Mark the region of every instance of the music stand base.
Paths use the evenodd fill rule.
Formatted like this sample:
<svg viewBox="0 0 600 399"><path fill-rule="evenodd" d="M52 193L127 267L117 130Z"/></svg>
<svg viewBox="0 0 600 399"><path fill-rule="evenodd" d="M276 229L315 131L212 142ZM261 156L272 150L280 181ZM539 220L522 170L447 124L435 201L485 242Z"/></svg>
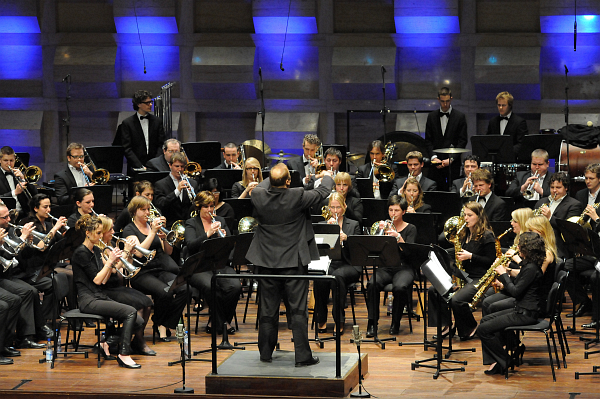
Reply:
<svg viewBox="0 0 600 399"><path fill-rule="evenodd" d="M192 394L194 393L194 389L192 388L186 387L182 387L180 388L176 388L174 391L174 393L181 393Z"/></svg>
<svg viewBox="0 0 600 399"><path fill-rule="evenodd" d="M396 341L396 337L382 338L384 339L379 338L376 334L372 339L369 339L361 340L361 343L374 343L381 346L381 349L384 350L385 348L385 342L390 341ZM354 343L354 342L351 338L350 343Z"/></svg>
<svg viewBox="0 0 600 399"><path fill-rule="evenodd" d="M371 396L370 394L366 392L362 392L360 385L359 386L359 392L353 393L350 394L350 397L366 398L370 398Z"/></svg>
<svg viewBox="0 0 600 399"><path fill-rule="evenodd" d="M591 375L600 375L600 366L593 366L593 371L591 372L575 372L575 379L578 380L580 376Z"/></svg>

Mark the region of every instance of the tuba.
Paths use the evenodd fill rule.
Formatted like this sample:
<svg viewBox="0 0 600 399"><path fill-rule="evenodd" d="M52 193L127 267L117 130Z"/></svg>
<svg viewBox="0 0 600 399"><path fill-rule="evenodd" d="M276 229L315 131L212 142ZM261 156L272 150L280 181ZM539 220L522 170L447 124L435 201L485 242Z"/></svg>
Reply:
<svg viewBox="0 0 600 399"><path fill-rule="evenodd" d="M238 230L239 234L250 233L254 232L257 226L258 226L258 222L255 218L248 216L241 218L238 224Z"/></svg>
<svg viewBox="0 0 600 399"><path fill-rule="evenodd" d="M390 142L388 142L385 147L385 151L384 156L382 160L382 164L374 168L373 174L379 181L384 182L392 182L395 177L395 173L392 168L390 163L396 149L396 145Z"/></svg>

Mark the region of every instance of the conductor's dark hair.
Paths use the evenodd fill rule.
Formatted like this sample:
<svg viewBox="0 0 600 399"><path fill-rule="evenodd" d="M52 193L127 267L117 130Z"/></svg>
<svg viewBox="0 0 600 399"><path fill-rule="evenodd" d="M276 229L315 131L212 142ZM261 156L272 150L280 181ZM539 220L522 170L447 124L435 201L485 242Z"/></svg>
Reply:
<svg viewBox="0 0 600 399"><path fill-rule="evenodd" d="M152 99L152 93L148 91L144 90L139 90L134 93L134 94L132 98L132 102L133 108L136 112L140 106L138 105L145 101L144 100L148 98Z"/></svg>

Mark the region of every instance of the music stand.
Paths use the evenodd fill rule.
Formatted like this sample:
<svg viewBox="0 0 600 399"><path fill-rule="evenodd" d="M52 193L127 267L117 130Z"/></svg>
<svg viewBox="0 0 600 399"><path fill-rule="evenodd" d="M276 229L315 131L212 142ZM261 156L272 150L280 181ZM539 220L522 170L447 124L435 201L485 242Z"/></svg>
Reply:
<svg viewBox="0 0 600 399"><path fill-rule="evenodd" d="M109 215L112 211L112 194L113 190L112 186L108 185L96 185L92 186L83 187L84 188L89 189L94 195L94 199L95 205L94 210L99 214ZM81 189L82 187L73 187L71 190L71 198L75 197L77 191Z"/></svg>
<svg viewBox="0 0 600 399"><path fill-rule="evenodd" d="M202 169L211 169L217 167L222 162L222 152L221 143L217 141L202 141L200 142L192 142L182 143L182 146L185 150L190 160L197 162L201 165Z"/></svg>
<svg viewBox="0 0 600 399"><path fill-rule="evenodd" d="M216 178L225 192L230 195L232 187L234 183L242 180L242 169L208 169L204 174L205 181L211 178Z"/></svg>
<svg viewBox="0 0 600 399"><path fill-rule="evenodd" d="M154 184L158 181L168 176L170 172L168 171L159 171L155 172L141 172L136 174L132 179L132 180L139 181L145 180L149 181L153 184Z"/></svg>
<svg viewBox="0 0 600 399"><path fill-rule="evenodd" d="M364 211L363 217L366 221L362 224L368 229L375 222L381 220L385 220L389 218L388 211L387 200L382 199L368 198L362 198L363 207Z"/></svg>
<svg viewBox="0 0 600 399"><path fill-rule="evenodd" d="M438 306L437 309L437 319L438 317L437 330L436 356L428 359L414 361L411 365L411 370L421 367L431 368L436 370L432 379L437 379L442 372L459 371L465 371L465 367L441 369L441 363L451 363L467 365L467 361L450 360L442 357L443 342L441 317L442 319L442 300L449 301L452 291L452 276L446 272L456 268L449 264L443 255L444 250L438 246L432 245L428 258L421 266L422 272L431 283L439 295L437 295ZM433 361L437 362L435 366L423 363L428 363Z"/></svg>
<svg viewBox="0 0 600 399"><path fill-rule="evenodd" d="M354 266L373 266L372 283L376 285L376 271L379 266L396 266L400 264L400 256L396 239L389 236L370 236L352 235L347 237L347 244L350 249L351 264ZM374 295L373 297L367 299L372 301L373 309L375 313L373 316L374 330L374 339L364 340L361 342L372 342L381 345L381 349L385 349L385 341L396 341L396 337L392 337L381 339L378 336L379 302L379 296Z"/></svg>
<svg viewBox="0 0 600 399"><path fill-rule="evenodd" d="M424 203L431 205L433 212L438 212L442 215L438 218L437 231L443 231L443 225L448 218L460 214L463 205L462 204L460 194L458 193L442 191L424 191Z"/></svg>
<svg viewBox="0 0 600 399"><path fill-rule="evenodd" d="M355 179L356 183L356 187L360 194L360 196L363 200L366 198L374 198L373 191L373 183L371 178L369 177L365 177L361 178L357 178Z"/></svg>
<svg viewBox="0 0 600 399"><path fill-rule="evenodd" d="M512 137L507 135L476 135L471 137L471 142L473 150L473 154L478 156L481 162L492 162L492 170L495 170L495 163L511 163L515 161L515 156L512 141Z"/></svg>
<svg viewBox="0 0 600 399"><path fill-rule="evenodd" d="M63 238L50 247L43 263L42 268L35 281L40 281L40 279L51 274L59 261L71 258L75 249L84 242L85 236L83 232L75 229L76 228L71 228L65 232Z"/></svg>
<svg viewBox="0 0 600 399"><path fill-rule="evenodd" d="M0 196L0 201L6 205L9 210L17 208L16 207L16 199L11 196L2 196L1 198Z"/></svg>
<svg viewBox="0 0 600 399"><path fill-rule="evenodd" d="M559 158L561 145L563 139L562 134L535 134L531 135L525 135L521 143L517 158L520 163L531 163L531 153L537 149L545 149L548 153L548 158L557 159Z"/></svg>
<svg viewBox="0 0 600 399"><path fill-rule="evenodd" d="M248 216L252 216L253 211L253 207L250 198L236 199L228 198L223 200L224 202L229 204L233 208L235 219L239 221L242 218Z"/></svg>
<svg viewBox="0 0 600 399"><path fill-rule="evenodd" d="M97 168L106 169L111 174L123 174L123 168L124 148L121 146L93 146L91 147L85 147L89 155Z"/></svg>

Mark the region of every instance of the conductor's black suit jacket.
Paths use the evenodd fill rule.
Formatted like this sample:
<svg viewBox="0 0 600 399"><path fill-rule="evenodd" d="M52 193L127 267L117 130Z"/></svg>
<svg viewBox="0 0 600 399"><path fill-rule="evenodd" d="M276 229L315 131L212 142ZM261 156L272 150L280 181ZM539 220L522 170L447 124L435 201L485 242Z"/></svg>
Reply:
<svg viewBox="0 0 600 399"><path fill-rule="evenodd" d="M144 135L138 115L136 113L122 121L113 145L122 145L124 148L125 158L126 156L129 168L139 168L144 167L149 160L162 154L162 146L165 139L165 133L161 119L151 114L148 114L148 122L149 148L147 149Z"/></svg>

